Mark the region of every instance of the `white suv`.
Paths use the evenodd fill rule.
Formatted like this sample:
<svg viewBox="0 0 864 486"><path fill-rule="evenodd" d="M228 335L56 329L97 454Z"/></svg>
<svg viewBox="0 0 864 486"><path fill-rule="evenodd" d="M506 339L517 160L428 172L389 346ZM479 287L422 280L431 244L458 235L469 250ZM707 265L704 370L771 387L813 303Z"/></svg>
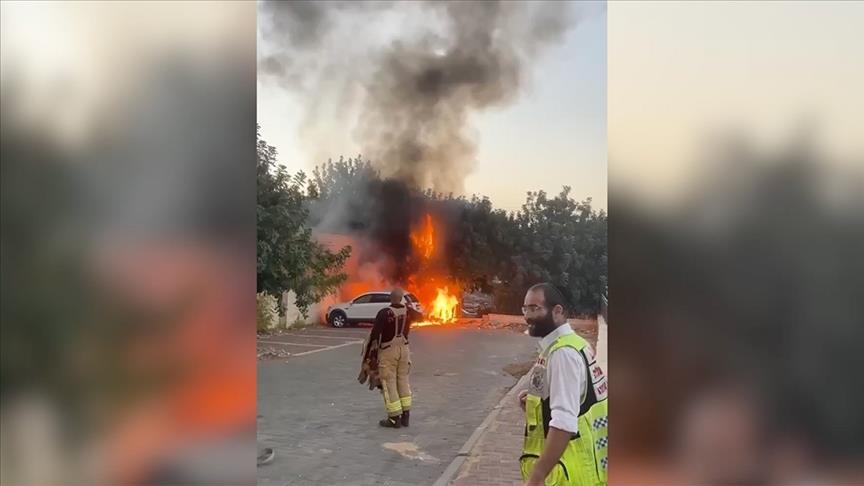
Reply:
<svg viewBox="0 0 864 486"><path fill-rule="evenodd" d="M390 305L390 291L375 291L362 294L351 301L337 304L328 308L326 315L327 322L333 327L340 328L363 322L373 323L379 311ZM411 293L406 293L403 297L402 302L407 307L420 315L424 314L422 306L416 296Z"/></svg>

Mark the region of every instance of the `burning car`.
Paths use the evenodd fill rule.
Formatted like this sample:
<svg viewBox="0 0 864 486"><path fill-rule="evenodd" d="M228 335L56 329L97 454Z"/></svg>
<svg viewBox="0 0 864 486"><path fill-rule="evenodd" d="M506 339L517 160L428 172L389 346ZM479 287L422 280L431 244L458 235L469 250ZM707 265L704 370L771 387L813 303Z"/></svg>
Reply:
<svg viewBox="0 0 864 486"><path fill-rule="evenodd" d="M340 328L364 322L373 323L379 311L390 305L390 291L374 291L363 293L351 301L336 304L328 308L326 314L326 320L333 327ZM422 305L415 295L409 292L403 296L402 302L408 309L421 317L425 315Z"/></svg>
<svg viewBox="0 0 864 486"><path fill-rule="evenodd" d="M444 251L444 227L431 213L427 213L407 229L411 247L408 254L402 255L399 251L391 252L384 251L380 243L361 235L351 236L319 233L317 237L325 246L335 251L344 246L350 246L358 251L351 254L343 269L348 279L339 287L339 295L343 298L354 296L353 300L329 306L322 317L332 327L343 327L363 322L373 322L378 312L389 304L389 290L372 290L390 287L391 282L402 282L403 289L410 289L402 302L408 307L412 325L417 327L457 323L460 316L460 303L461 287L458 281L448 276L448 266ZM396 268L403 270L399 275L392 273Z"/></svg>

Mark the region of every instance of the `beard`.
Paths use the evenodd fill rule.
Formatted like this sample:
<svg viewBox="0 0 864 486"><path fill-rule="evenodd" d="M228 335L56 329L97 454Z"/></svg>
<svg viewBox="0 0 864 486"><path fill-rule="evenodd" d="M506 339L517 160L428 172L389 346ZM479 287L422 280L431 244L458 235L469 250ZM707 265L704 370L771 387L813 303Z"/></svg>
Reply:
<svg viewBox="0 0 864 486"><path fill-rule="evenodd" d="M541 338L546 336L557 328L557 327L551 315L547 314L546 316L539 318L534 318L526 319L526 321L529 325L528 331L530 336L535 337L539 337Z"/></svg>

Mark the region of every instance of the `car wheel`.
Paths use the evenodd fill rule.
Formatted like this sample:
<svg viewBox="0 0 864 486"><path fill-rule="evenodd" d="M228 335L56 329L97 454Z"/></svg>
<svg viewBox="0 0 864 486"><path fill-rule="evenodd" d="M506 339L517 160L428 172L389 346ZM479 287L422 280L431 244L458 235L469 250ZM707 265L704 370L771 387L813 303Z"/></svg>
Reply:
<svg viewBox="0 0 864 486"><path fill-rule="evenodd" d="M343 328L348 326L348 321L347 317L345 313L341 311L336 311L331 314L330 319L330 323L332 327L337 328Z"/></svg>

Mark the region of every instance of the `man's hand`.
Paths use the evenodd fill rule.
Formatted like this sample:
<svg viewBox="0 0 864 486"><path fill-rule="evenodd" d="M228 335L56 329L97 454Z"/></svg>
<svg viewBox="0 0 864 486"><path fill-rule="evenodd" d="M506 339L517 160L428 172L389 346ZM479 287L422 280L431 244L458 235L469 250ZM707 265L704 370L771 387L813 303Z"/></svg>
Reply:
<svg viewBox="0 0 864 486"><path fill-rule="evenodd" d="M526 403L528 392L527 390L523 390L518 394L518 398L520 406L523 412L526 410Z"/></svg>
<svg viewBox="0 0 864 486"><path fill-rule="evenodd" d="M532 477L524 484L527 486L544 486L544 481L540 481L536 480Z"/></svg>

